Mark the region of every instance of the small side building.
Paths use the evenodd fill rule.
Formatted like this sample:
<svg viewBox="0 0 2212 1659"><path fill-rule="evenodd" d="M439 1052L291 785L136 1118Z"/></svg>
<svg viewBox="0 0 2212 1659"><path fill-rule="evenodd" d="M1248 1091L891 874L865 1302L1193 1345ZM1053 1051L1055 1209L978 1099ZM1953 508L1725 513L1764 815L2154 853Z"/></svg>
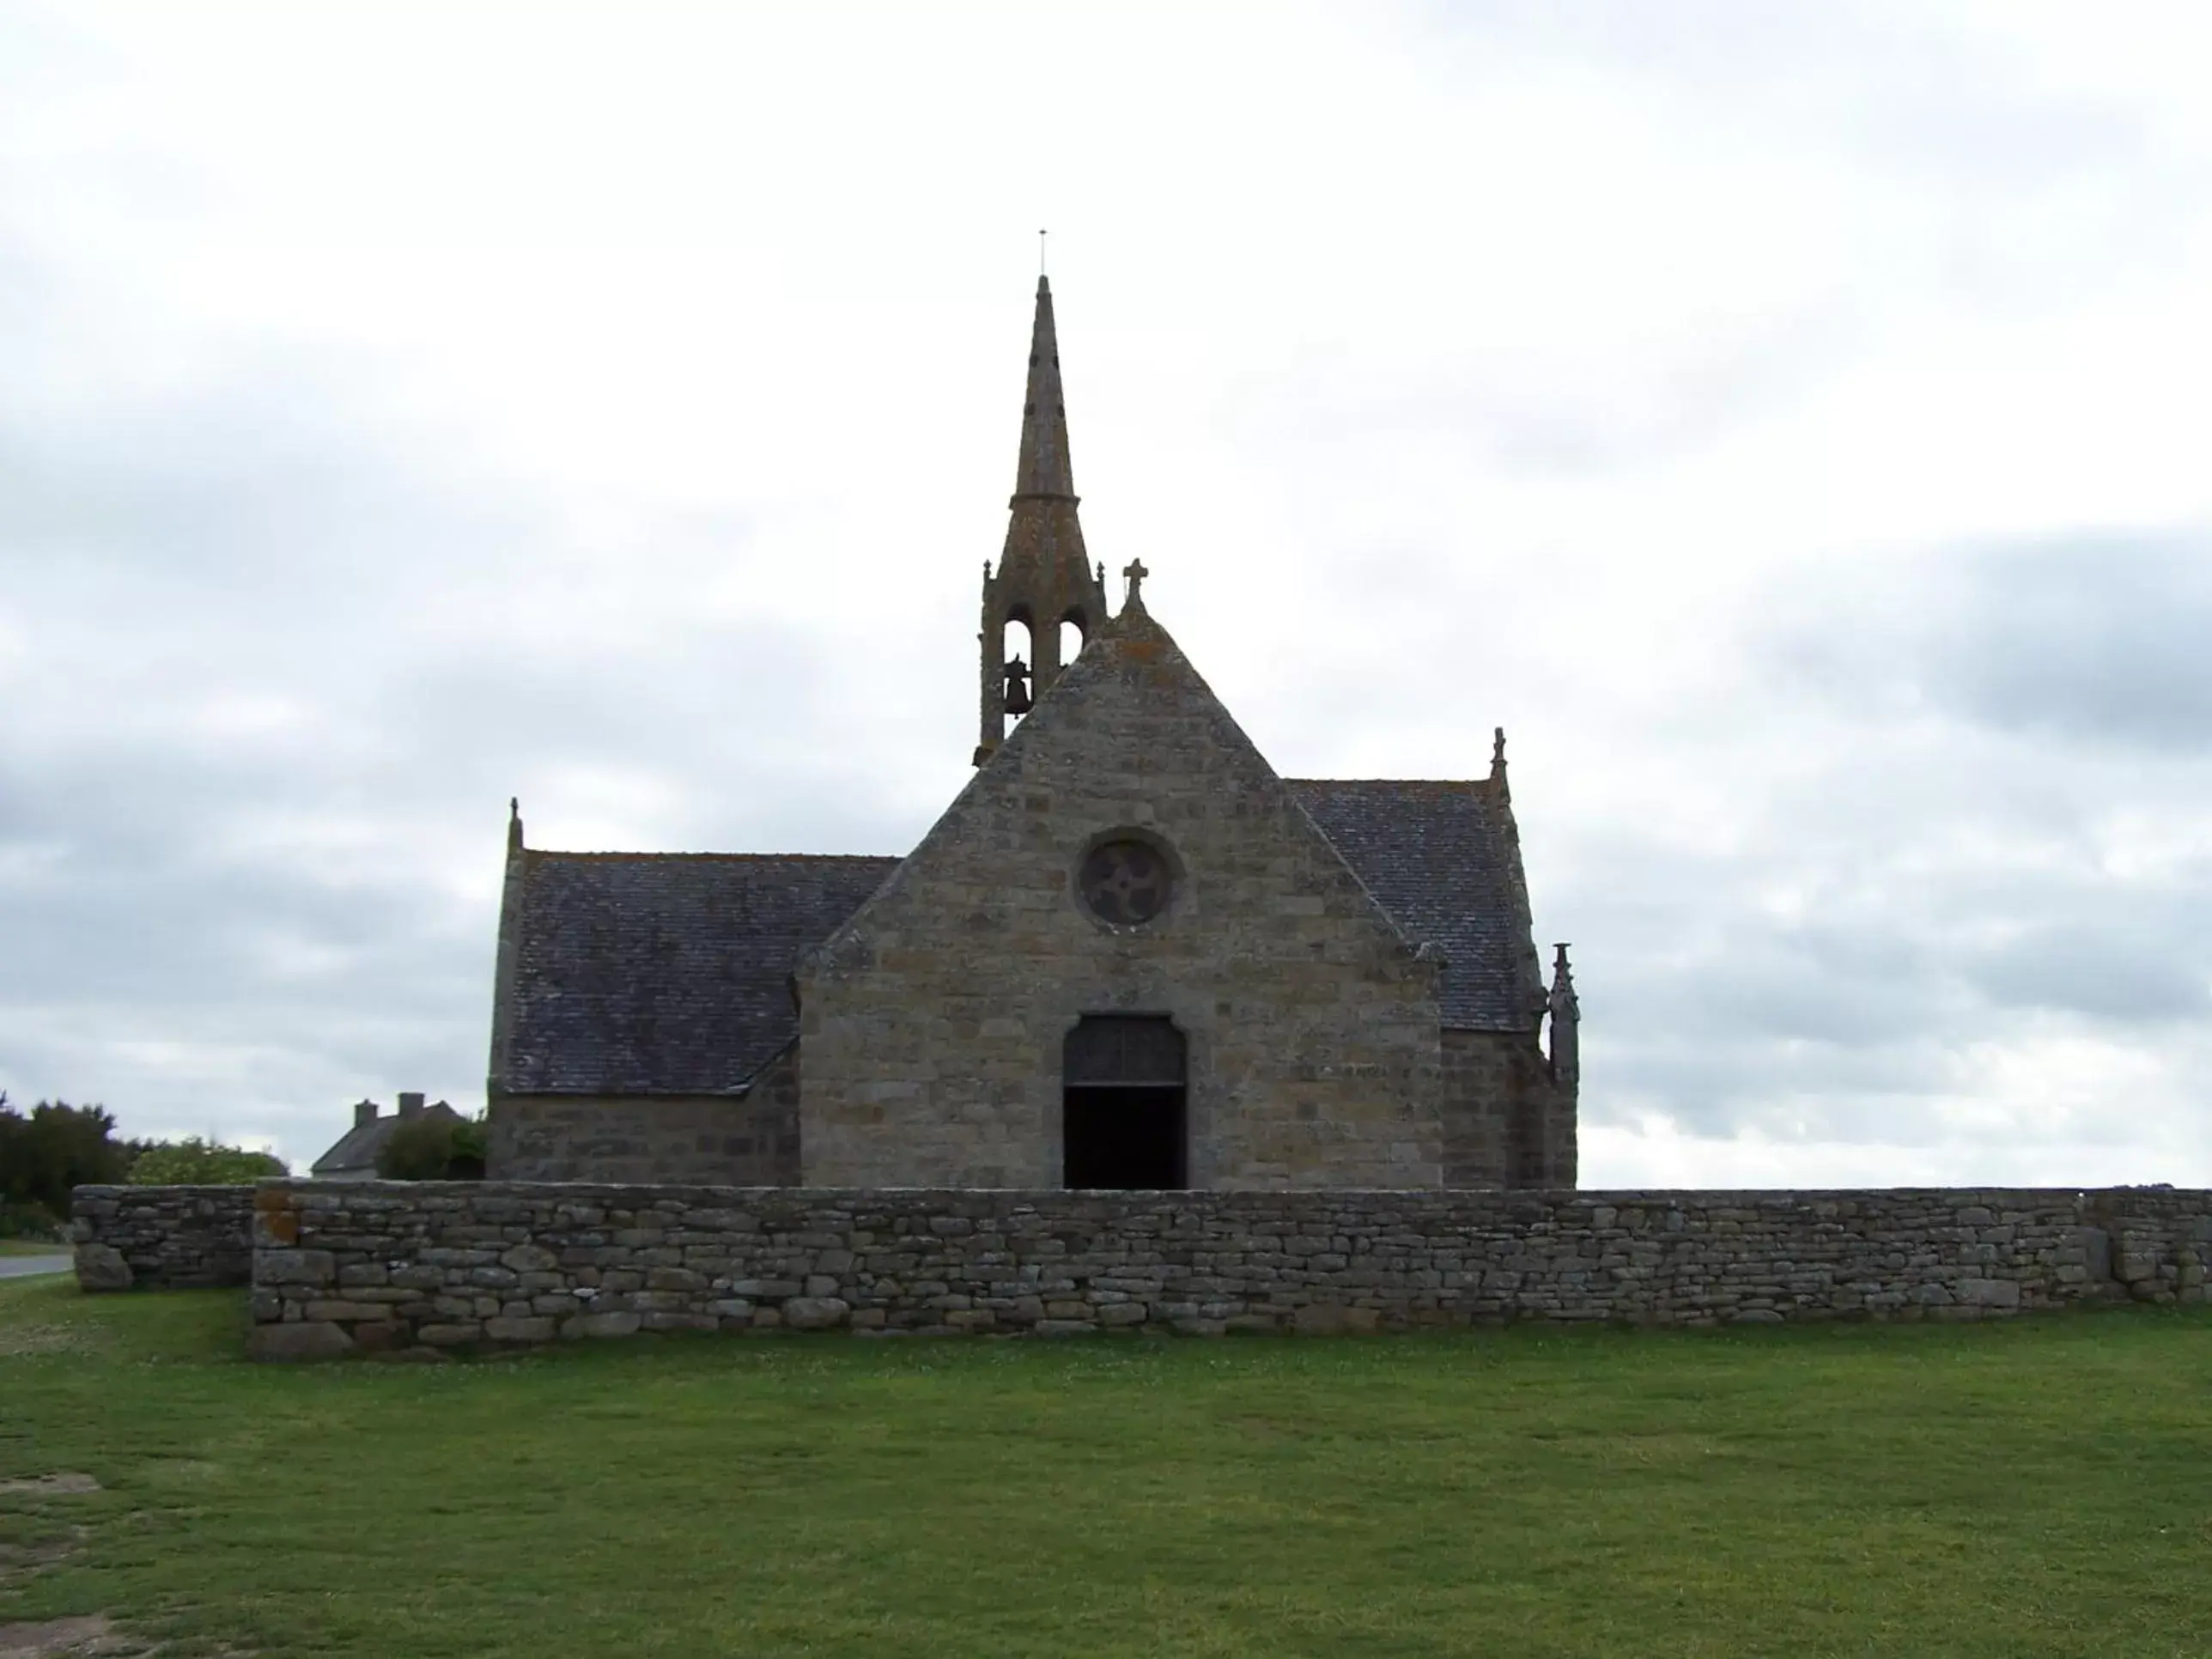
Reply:
<svg viewBox="0 0 2212 1659"><path fill-rule="evenodd" d="M366 1098L355 1104L353 1127L311 1165L310 1175L313 1179L331 1181L368 1181L378 1179L378 1159L386 1143L401 1124L425 1115L442 1116L458 1124L465 1120L444 1100L426 1106L422 1092L401 1092L395 1113L382 1115L379 1103Z"/></svg>

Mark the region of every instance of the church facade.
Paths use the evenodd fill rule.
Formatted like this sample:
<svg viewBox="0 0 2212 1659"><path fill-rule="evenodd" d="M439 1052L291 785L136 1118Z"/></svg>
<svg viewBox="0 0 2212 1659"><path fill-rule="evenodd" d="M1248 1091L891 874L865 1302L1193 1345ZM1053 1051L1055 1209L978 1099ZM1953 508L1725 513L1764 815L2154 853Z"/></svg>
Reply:
<svg viewBox="0 0 2212 1659"><path fill-rule="evenodd" d="M1575 1183L1578 1010L1563 945L1547 988L1536 950L1499 733L1486 777L1458 781L1285 780L1261 756L1147 605L1141 562L1131 562L1118 610L1085 549L1077 514L1051 294L1040 278L1010 530L1000 561L984 568L975 775L904 858L558 853L530 848L511 820L491 1027L489 1174L496 1179L817 1186L1265 1189L1571 1187ZM1009 623L1027 632L1030 656L1004 657ZM1063 623L1083 643L1061 661Z"/></svg>

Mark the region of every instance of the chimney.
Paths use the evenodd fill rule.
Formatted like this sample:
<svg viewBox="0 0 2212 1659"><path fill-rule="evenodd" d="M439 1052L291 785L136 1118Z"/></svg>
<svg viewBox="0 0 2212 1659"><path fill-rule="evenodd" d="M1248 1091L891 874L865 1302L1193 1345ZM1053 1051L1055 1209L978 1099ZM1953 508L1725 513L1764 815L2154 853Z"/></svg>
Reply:
<svg viewBox="0 0 2212 1659"><path fill-rule="evenodd" d="M401 1092L398 1096L398 1116L403 1120L411 1119L420 1115L424 1109L425 1095L421 1091Z"/></svg>
<svg viewBox="0 0 2212 1659"><path fill-rule="evenodd" d="M356 1103L354 1109L354 1124L356 1128L363 1127L374 1121L378 1115L379 1107L374 1100L365 1098Z"/></svg>

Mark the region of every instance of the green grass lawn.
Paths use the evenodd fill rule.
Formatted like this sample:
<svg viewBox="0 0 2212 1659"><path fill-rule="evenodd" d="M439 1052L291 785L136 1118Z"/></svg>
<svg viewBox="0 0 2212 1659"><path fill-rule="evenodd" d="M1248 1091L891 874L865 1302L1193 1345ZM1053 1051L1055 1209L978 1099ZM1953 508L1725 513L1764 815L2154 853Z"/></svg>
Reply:
<svg viewBox="0 0 2212 1659"><path fill-rule="evenodd" d="M66 1255L73 1247L56 1241L39 1241L15 1238L0 1238L0 1257L16 1256Z"/></svg>
<svg viewBox="0 0 2212 1659"><path fill-rule="evenodd" d="M251 1367L239 1360L242 1298L227 1291L83 1298L67 1280L0 1285L0 1479L82 1471L105 1489L80 1496L0 1492L0 1622L104 1612L180 1655L240 1648L270 1656L1195 1656L1689 1655L2202 1656L2212 1651L2212 1317L2136 1310L1971 1327L1834 1327L1713 1333L1518 1330L1395 1339L893 1342L830 1339L640 1340L479 1364ZM73 1552L32 1573L23 1565L40 1547Z"/></svg>

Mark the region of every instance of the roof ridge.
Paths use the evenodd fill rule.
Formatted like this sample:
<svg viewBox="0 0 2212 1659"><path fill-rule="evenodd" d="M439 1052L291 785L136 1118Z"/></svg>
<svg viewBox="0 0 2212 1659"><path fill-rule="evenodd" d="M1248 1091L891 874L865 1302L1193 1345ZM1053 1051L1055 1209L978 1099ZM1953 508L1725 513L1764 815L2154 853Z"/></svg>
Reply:
<svg viewBox="0 0 2212 1659"><path fill-rule="evenodd" d="M1294 785L1343 786L1446 788L1486 787L1490 781L1484 778L1453 778L1437 779L1419 778L1285 778L1284 781Z"/></svg>
<svg viewBox="0 0 2212 1659"><path fill-rule="evenodd" d="M532 848L526 850L532 858L604 861L633 861L661 860L696 862L713 861L726 862L899 863L902 855L878 854L678 852L581 851Z"/></svg>

